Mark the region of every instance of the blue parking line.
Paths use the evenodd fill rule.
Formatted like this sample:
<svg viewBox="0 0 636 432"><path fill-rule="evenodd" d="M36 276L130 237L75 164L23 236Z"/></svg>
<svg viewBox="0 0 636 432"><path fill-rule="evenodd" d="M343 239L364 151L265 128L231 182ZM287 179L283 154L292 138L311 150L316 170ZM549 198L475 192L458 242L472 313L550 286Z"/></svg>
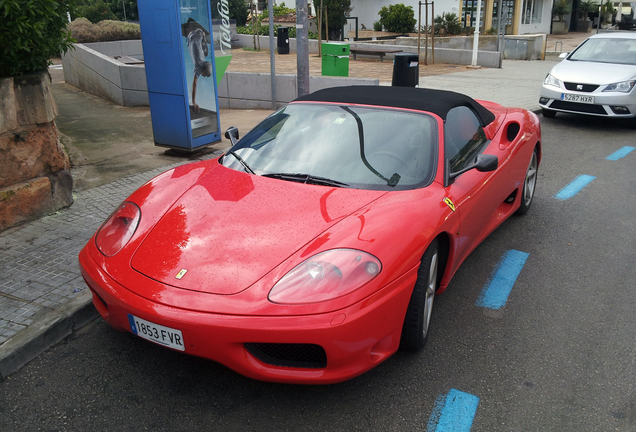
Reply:
<svg viewBox="0 0 636 432"><path fill-rule="evenodd" d="M596 177L588 175L581 175L576 178L569 184L560 190L555 196L555 199L566 200L572 197L582 190L586 185L593 181Z"/></svg>
<svg viewBox="0 0 636 432"><path fill-rule="evenodd" d="M494 309L499 309L504 306L516 280L520 273L529 255L528 253L515 250L510 250L504 254L495 268L489 282L483 288L476 302L476 306Z"/></svg>
<svg viewBox="0 0 636 432"><path fill-rule="evenodd" d="M620 159L624 157L631 152L636 149L635 147L627 146L625 146L613 153L606 158L608 160L615 161Z"/></svg>
<svg viewBox="0 0 636 432"><path fill-rule="evenodd" d="M471 428L477 409L479 401L479 397L452 388L447 395L439 395L436 400L435 404L427 425L428 432L469 432Z"/></svg>

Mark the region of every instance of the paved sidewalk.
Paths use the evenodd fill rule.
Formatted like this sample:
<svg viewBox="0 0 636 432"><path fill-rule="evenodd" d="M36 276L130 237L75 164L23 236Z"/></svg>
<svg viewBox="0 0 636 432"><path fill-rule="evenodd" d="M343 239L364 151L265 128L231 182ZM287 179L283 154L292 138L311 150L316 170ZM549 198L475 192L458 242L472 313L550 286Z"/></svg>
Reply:
<svg viewBox="0 0 636 432"><path fill-rule="evenodd" d="M4 378L84 324L98 315L90 302L91 296L81 277L77 260L78 253L99 226L118 204L143 183L169 168L188 162L183 161L138 174L130 175L95 188L77 192L72 206L57 213L0 233L0 380ZM462 68L462 72L440 75L422 76L420 86L449 89L510 106L518 106L537 111L539 87L546 74L557 61L504 61L502 69L485 69L469 70ZM210 158L220 155L220 149L201 157ZM60 113L66 108L58 102Z"/></svg>

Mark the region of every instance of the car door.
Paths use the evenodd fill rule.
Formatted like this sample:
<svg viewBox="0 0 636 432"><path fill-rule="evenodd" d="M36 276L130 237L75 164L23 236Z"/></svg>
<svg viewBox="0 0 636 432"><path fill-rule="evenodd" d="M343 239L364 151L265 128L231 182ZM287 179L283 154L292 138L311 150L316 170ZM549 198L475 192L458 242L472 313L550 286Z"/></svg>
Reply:
<svg viewBox="0 0 636 432"><path fill-rule="evenodd" d="M456 265L458 266L486 235L490 219L497 208L505 198L496 179L500 173L499 169L489 172L480 172L475 169L466 172L456 177L450 185L446 185L446 191L460 217L460 230L456 238ZM497 146L487 139L479 119L472 109L466 106L458 106L448 112L445 123L444 142L444 157L447 161L446 166L450 173L456 172L474 163L478 155L484 152L500 156L501 152Z"/></svg>

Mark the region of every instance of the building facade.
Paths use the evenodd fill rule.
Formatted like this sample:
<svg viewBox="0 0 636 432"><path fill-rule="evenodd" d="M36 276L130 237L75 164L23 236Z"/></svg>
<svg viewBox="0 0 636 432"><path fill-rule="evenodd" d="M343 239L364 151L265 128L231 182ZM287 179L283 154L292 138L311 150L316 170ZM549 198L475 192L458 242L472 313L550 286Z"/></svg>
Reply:
<svg viewBox="0 0 636 432"><path fill-rule="evenodd" d="M506 28L504 33L515 35L541 33L550 33L552 0L482 0L480 19L480 33L497 26L498 9L500 5L506 13L501 16ZM434 16L440 16L444 13L454 13L459 17L462 27L474 27L476 22L477 0L435 0L434 5ZM352 9L351 16L357 16L360 24L364 24L367 29L372 29L374 22L380 19L378 13L383 6L389 6L397 1L383 0L351 0ZM418 17L418 0L399 0L399 2L412 7L417 21ZM422 5L422 24L424 24L425 9ZM431 10L429 5L429 26L432 21Z"/></svg>

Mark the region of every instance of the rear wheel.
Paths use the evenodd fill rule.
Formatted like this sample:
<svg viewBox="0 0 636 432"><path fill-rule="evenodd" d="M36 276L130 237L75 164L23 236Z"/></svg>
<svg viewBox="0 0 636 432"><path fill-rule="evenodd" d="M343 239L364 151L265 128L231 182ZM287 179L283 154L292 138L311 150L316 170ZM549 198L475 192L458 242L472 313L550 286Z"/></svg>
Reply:
<svg viewBox="0 0 636 432"><path fill-rule="evenodd" d="M543 118L544 117L549 118L553 118L555 117L557 113L556 111L543 108L542 111Z"/></svg>
<svg viewBox="0 0 636 432"><path fill-rule="evenodd" d="M439 248L437 238L429 246L422 259L418 272L418 276L408 307L401 335L400 348L409 351L418 351L423 348L427 340L434 299L438 281L439 257Z"/></svg>
<svg viewBox="0 0 636 432"><path fill-rule="evenodd" d="M521 204L516 213L520 215L526 215L532 203L536 187L538 168L538 150L536 147L532 154L525 178L522 190Z"/></svg>

